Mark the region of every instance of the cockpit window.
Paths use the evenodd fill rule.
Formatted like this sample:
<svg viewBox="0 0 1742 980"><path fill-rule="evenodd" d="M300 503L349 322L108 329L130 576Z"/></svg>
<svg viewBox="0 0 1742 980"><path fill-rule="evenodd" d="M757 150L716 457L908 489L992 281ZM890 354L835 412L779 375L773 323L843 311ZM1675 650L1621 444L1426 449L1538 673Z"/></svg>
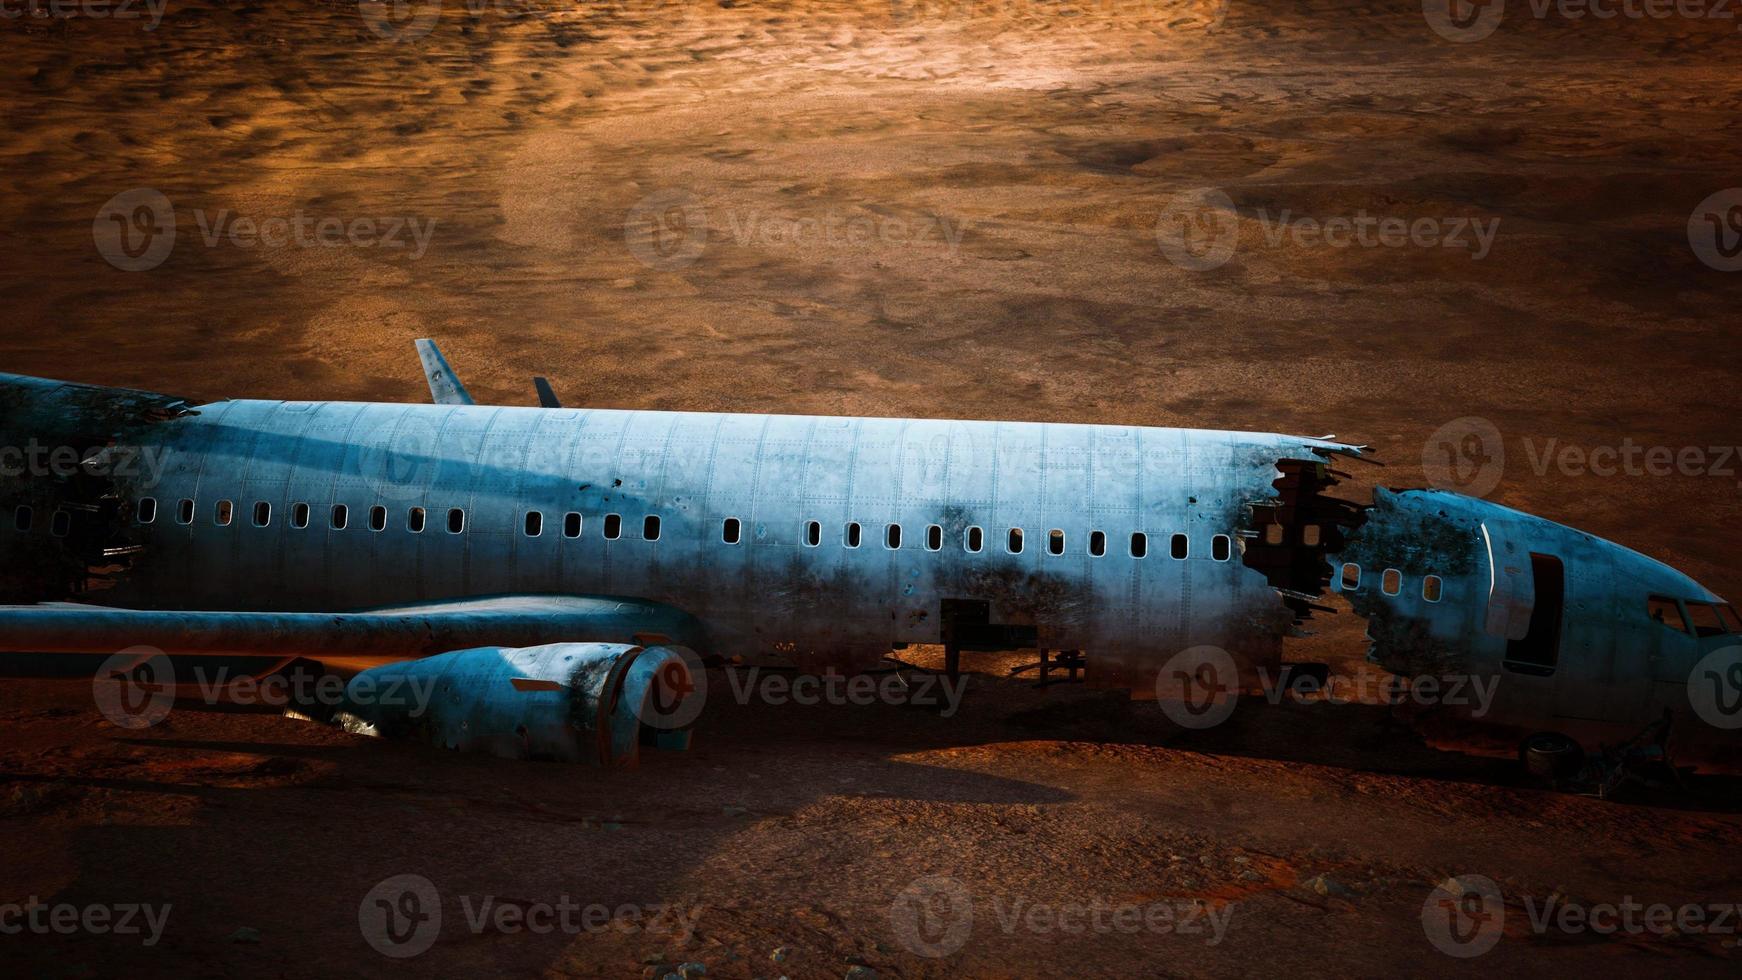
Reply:
<svg viewBox="0 0 1742 980"><path fill-rule="evenodd" d="M1727 632L1716 608L1706 603L1689 601L1685 604L1696 635L1701 638L1722 635Z"/></svg>
<svg viewBox="0 0 1742 980"><path fill-rule="evenodd" d="M1721 617L1730 633L1742 633L1742 619L1739 619L1737 612L1734 607L1728 604L1724 604L1717 607Z"/></svg>
<svg viewBox="0 0 1742 980"><path fill-rule="evenodd" d="M1648 614L1651 619L1671 629L1684 633L1688 631L1677 602L1673 599L1661 596L1649 596L1648 601Z"/></svg>

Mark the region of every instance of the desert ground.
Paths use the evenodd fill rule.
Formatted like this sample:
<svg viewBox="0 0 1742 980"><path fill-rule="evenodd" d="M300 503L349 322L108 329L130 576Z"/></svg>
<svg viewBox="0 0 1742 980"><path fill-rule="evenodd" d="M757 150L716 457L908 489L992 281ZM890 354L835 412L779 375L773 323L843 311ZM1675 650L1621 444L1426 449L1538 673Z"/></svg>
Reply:
<svg viewBox="0 0 1742 980"><path fill-rule="evenodd" d="M1524 0L1479 7L1476 28L1435 27L1431 1L680 0L369 2L167 0L160 6L2 4L0 370L174 393L189 398L423 399L413 338L436 337L481 402L533 404L532 376L547 376L570 405L1054 420L1332 434L1372 446L1387 466L1359 476L1394 487L1446 482L1627 544L1742 598L1737 330L1736 227L1703 229L1713 196L1742 185L1742 34L1729 12L1602 17ZM1735 975L1738 932L1664 935L1531 928L1532 903L1742 903L1742 792L1730 777L1702 777L1684 792L1605 801L1528 786L1494 746L1420 740L1363 705L1243 705L1228 726L1186 732L1147 706L1068 686L1039 691L974 661L962 709L709 703L692 750L613 772L444 754L260 713L180 711L144 733L115 728L97 714L88 684L35 680L0 683L0 903L167 903L173 910L156 945L116 935L0 934L0 965L20 975L534 974L654 978L698 962L711 978L1356 975ZM359 907L379 882L409 873L437 886L446 918L434 947L409 960L383 957L359 930ZM1468 873L1494 879L1507 896L1504 936L1474 964L1437 949L1422 918L1437 882ZM486 898L520 910L571 899L633 910L608 926L548 934L467 928L466 910ZM913 884L941 878L969 890L973 926L948 953L902 932ZM1212 910L1227 930L1067 928L1057 911L1092 906ZM1365 649L1348 616L1306 651L1352 677ZM1330 228L1400 218L1411 232L1353 242ZM126 227L140 202L160 200L175 218Z"/></svg>

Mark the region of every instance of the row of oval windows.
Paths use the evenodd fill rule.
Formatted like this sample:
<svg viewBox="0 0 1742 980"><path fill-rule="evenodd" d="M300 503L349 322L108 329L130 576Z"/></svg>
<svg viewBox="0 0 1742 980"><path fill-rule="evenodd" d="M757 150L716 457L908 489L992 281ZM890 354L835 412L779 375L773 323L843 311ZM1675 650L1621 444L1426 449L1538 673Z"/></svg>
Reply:
<svg viewBox="0 0 1742 980"><path fill-rule="evenodd" d="M1345 563L1333 582L1337 589L1352 593L1360 588L1363 572L1357 563ZM1404 578L1400 570L1387 568L1381 575L1381 590L1387 595L1400 595ZM1443 596L1443 580L1431 573L1422 579L1422 599L1438 603ZM984 530L978 526L968 526L963 533L963 549L975 554L984 550ZM1223 533L1212 537L1212 559L1223 563L1232 557L1232 539ZM135 515L140 524L153 524L157 518L157 500L147 497L138 502ZM735 545L742 541L742 522L737 518L725 518L722 524L722 542ZM523 533L531 538L543 535L544 513L530 510L524 516ZM583 517L578 511L564 514L562 534L568 538L579 538L583 529ZM851 549L863 544L863 524L849 521L844 528L842 544ZM407 509L407 530L419 534L427 527L427 513L421 506ZM214 523L224 527L234 522L234 503L222 499L214 506ZM349 507L335 503L329 513L329 528L342 531L349 525ZM1190 555L1189 537L1178 532L1170 537L1170 557L1182 560ZM1054 528L1047 534L1047 553L1061 556L1066 550L1066 532ZM310 524L311 508L307 503L295 503L291 509L291 527L304 528ZM1148 555L1148 533L1132 532L1129 544L1130 557L1142 558ZM253 506L253 524L257 527L271 526L272 504L261 500ZM70 513L57 509L51 521L51 534L64 538L70 531ZM603 536L611 541L621 537L621 514L605 514L603 520ZM183 498L177 503L176 522L185 526L193 522L196 506L192 499ZM452 507L447 514L447 530L458 535L466 529L465 509ZM1021 528L1009 528L1006 537L1006 552L1022 554L1026 538ZM940 551L943 543L943 528L933 523L926 527L925 550ZM1106 533L1098 530L1089 533L1088 554L1098 557L1106 555ZM369 528L375 531L386 530L387 508L377 504L369 509ZM657 542L662 526L658 515L647 515L643 521L643 539ZM33 524L33 509L23 504L15 510L15 529L28 532ZM885 546L892 550L901 548L903 536L902 524L885 525ZM805 546L821 546L822 524L813 520L805 523Z"/></svg>
<svg viewBox="0 0 1742 980"><path fill-rule="evenodd" d="M1333 578L1333 587L1344 592L1359 591L1363 572L1358 564L1346 563L1341 568L1338 575ZM1443 598L1443 581L1439 576L1430 574L1422 579L1421 597L1428 602L1438 603ZM1385 595L1395 596L1401 593L1404 579L1402 572L1397 569L1385 569L1381 576L1381 590Z"/></svg>
<svg viewBox="0 0 1742 980"><path fill-rule="evenodd" d="M985 549L985 530L977 525L963 529L963 550L977 554ZM1211 540L1211 558L1222 563L1231 559L1233 552L1231 536L1217 533ZM138 500L135 516L139 524L153 524L158 518L158 501L149 497ZM743 526L738 518L723 519L720 539L728 545L742 542ZM864 538L864 524L849 521L843 528L842 543L847 548L860 548ZM213 508L213 522L226 527L235 521L235 503L220 499ZM328 514L328 527L341 531L349 526L350 512L346 504L333 504ZM1190 556L1189 536L1178 532L1169 538L1169 556L1182 561ZM424 507L411 507L407 509L406 530L421 534L429 523ZM544 513L530 510L524 515L523 532L529 538L543 535ZM260 500L253 505L252 522L255 527L269 527L273 518L272 503ZM1133 531L1127 548L1132 558L1145 558L1149 552L1149 534ZM583 528L583 515L570 511L563 516L562 535L568 538L579 538ZM1097 529L1088 533L1087 554L1098 557L1107 554L1107 534ZM312 511L308 503L292 504L289 524L297 529L309 526ZM1046 552L1054 556L1066 552L1066 532L1055 528L1046 534ZM1005 551L1020 555L1025 549L1025 531L1019 527L1006 530ZM192 525L196 511L196 501L186 498L177 501L175 519L178 524ZM368 527L376 532L387 529L388 508L377 504L368 510ZM884 526L884 545L893 551L903 546L903 525L893 523ZM924 543L926 550L939 551L943 546L943 528L936 524L926 525ZM447 531L457 534L466 530L466 515L463 508L451 508L447 513ZM622 515L603 515L603 537L613 540L621 538ZM819 547L822 541L822 523L812 520L804 525L804 542L807 547ZM647 515L643 520L643 540L658 541L662 529L659 515ZM19 529L28 529L27 518Z"/></svg>

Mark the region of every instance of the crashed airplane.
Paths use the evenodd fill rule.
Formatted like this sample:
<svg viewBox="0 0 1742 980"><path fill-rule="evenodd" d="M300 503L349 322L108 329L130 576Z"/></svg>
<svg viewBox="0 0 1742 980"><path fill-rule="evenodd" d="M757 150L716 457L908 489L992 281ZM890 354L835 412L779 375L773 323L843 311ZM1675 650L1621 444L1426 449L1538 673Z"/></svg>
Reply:
<svg viewBox="0 0 1742 980"><path fill-rule="evenodd" d="M1670 712L1692 738L1728 735L1691 717L1689 671L1742 634L1735 610L1684 574L1623 547L1493 503L1438 491L1379 491L1369 507L1330 493L1364 449L1327 438L1103 425L624 411L564 407L538 378L539 408L477 406L432 343L419 341L434 404L230 400L198 405L156 394L0 374L0 442L21 462L0 478L0 650L30 653L248 655L369 685L409 679L434 686L424 715L359 702L338 719L359 729L514 757L627 763L642 745L686 745L697 657L847 671L869 670L902 645L943 644L952 671L962 650L1039 649L1095 684L1151 691L1169 658L1190 647L1225 649L1247 686L1257 672L1282 668L1286 641L1338 591L1367 623L1371 661L1403 677L1447 671L1500 680L1487 722L1537 734L1539 749L1641 730Z"/></svg>

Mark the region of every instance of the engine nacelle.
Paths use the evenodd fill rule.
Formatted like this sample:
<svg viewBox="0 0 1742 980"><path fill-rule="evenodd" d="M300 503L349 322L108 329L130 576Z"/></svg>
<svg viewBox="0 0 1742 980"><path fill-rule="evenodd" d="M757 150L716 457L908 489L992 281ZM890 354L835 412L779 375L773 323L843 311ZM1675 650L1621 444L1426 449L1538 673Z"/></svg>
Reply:
<svg viewBox="0 0 1742 980"><path fill-rule="evenodd" d="M686 648L636 646L607 643L562 643L523 648L481 647L365 670L347 684L347 705L333 719L352 732L425 741L436 746L518 759L538 759L620 766L635 765L642 745L674 749L688 748L689 729L701 707L699 661Z"/></svg>

